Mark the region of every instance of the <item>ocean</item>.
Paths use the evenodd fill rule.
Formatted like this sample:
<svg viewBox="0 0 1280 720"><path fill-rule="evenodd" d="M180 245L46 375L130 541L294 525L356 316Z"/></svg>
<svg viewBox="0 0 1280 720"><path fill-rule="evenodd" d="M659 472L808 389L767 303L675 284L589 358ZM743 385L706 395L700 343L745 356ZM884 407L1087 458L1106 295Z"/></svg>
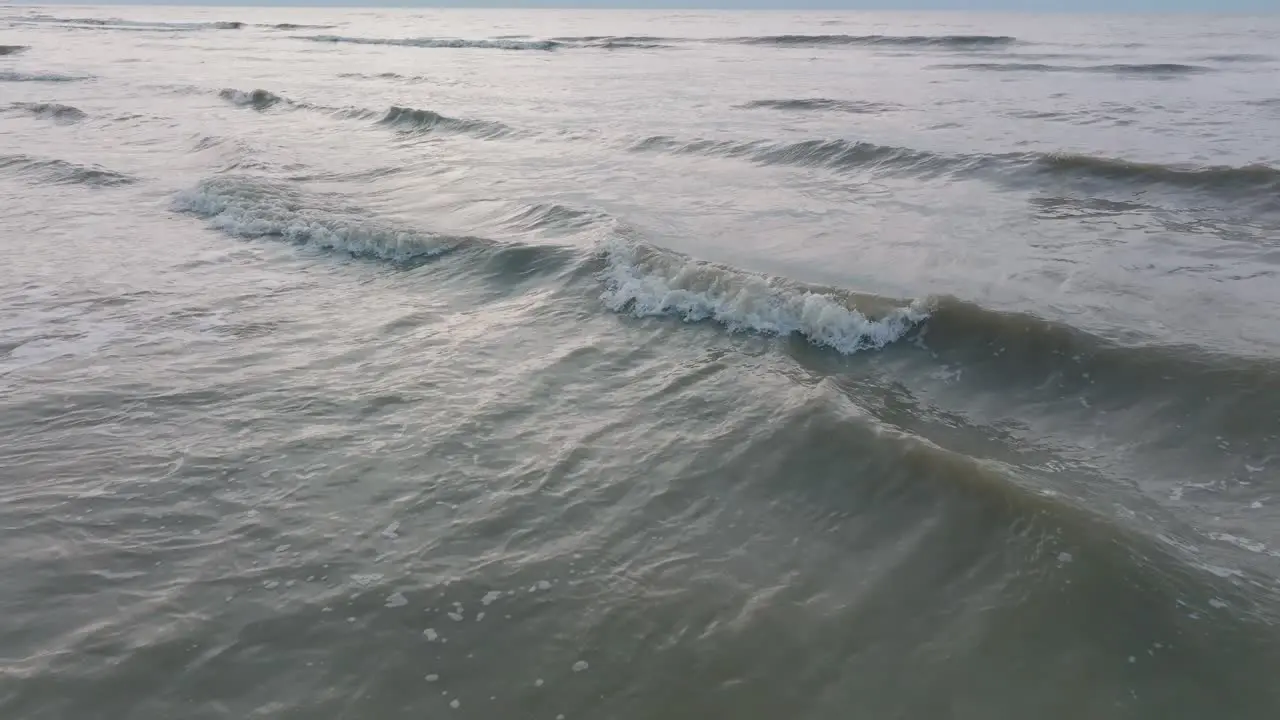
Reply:
<svg viewBox="0 0 1280 720"><path fill-rule="evenodd" d="M9 720L517 718L555 720L808 719L943 720L1276 719L1280 703L1280 17L87 7L0 8L0 715Z"/></svg>

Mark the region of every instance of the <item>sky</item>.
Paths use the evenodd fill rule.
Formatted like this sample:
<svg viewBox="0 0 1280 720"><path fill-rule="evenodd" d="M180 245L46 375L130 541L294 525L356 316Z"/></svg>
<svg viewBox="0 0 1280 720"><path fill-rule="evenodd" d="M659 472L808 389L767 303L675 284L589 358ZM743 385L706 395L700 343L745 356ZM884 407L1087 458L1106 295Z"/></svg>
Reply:
<svg viewBox="0 0 1280 720"><path fill-rule="evenodd" d="M219 5L395 7L514 7L637 8L737 9L910 10L985 10L992 11L1148 13L1183 12L1238 13L1280 13L1280 0L104 0L97 0L105 4L171 5ZM95 0L65 0L77 4L93 4Z"/></svg>

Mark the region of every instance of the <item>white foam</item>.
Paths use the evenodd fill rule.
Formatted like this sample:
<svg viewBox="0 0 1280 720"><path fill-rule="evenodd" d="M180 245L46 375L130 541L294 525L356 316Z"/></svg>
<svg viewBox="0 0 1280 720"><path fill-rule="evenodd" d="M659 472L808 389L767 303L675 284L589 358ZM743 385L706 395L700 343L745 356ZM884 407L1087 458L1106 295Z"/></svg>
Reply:
<svg viewBox="0 0 1280 720"><path fill-rule="evenodd" d="M458 709L460 706L460 701L457 699L453 699L450 703L450 707L454 709Z"/></svg>
<svg viewBox="0 0 1280 720"><path fill-rule="evenodd" d="M636 316L676 316L688 322L713 320L733 332L753 332L783 336L797 333L812 343L848 355L865 349L877 349L897 340L930 315L924 303L918 302L891 310L874 321L833 293L817 292L773 278L706 263L672 253L653 250L614 237L601 243L607 266L600 276L606 287L600 299L611 310Z"/></svg>
<svg viewBox="0 0 1280 720"><path fill-rule="evenodd" d="M368 587L381 581L385 577L381 574L372 573L374 574L358 574L351 577L352 581L357 585L361 587Z"/></svg>
<svg viewBox="0 0 1280 720"><path fill-rule="evenodd" d="M464 617L461 613L448 613L448 617L456 622L459 622L463 621Z"/></svg>
<svg viewBox="0 0 1280 720"><path fill-rule="evenodd" d="M401 593L397 592L390 595L386 600L385 607L390 608L397 608L402 607L408 604L407 598Z"/></svg>
<svg viewBox="0 0 1280 720"><path fill-rule="evenodd" d="M540 678L535 681L535 687L542 687L544 684L544 680Z"/></svg>
<svg viewBox="0 0 1280 720"><path fill-rule="evenodd" d="M436 630L428 628L423 631L423 634L428 642L434 642L439 640L439 636Z"/></svg>
<svg viewBox="0 0 1280 720"><path fill-rule="evenodd" d="M429 674L425 676L425 680L432 683L437 682L441 677L437 674Z"/></svg>
<svg viewBox="0 0 1280 720"><path fill-rule="evenodd" d="M589 669L589 664L585 661L580 660L574 663L572 667L573 672L581 672L585 671Z"/></svg>
<svg viewBox="0 0 1280 720"><path fill-rule="evenodd" d="M439 255L452 248L457 240L434 234L396 227L352 213L345 213L332 209L333 203L325 198L306 198L292 187L258 179L228 176L209 179L193 189L179 193L174 199L174 209L207 218L211 226L233 236L250 238L277 237L322 248L398 261Z"/></svg>
<svg viewBox="0 0 1280 720"><path fill-rule="evenodd" d="M1214 598L1209 601L1210 606L1216 609L1226 609L1228 606L1228 604L1220 599Z"/></svg>
<svg viewBox="0 0 1280 720"><path fill-rule="evenodd" d="M501 598L503 594L501 591L489 591L481 600L481 604L486 607Z"/></svg>
<svg viewBox="0 0 1280 720"><path fill-rule="evenodd" d="M476 617L476 622L479 622L483 620L486 614L483 612L479 612Z"/></svg>
<svg viewBox="0 0 1280 720"><path fill-rule="evenodd" d="M1209 537L1214 540L1227 543L1248 551L1256 553L1265 553L1268 547L1263 543L1225 533L1210 533Z"/></svg>
<svg viewBox="0 0 1280 720"><path fill-rule="evenodd" d="M1061 552L1058 556L1059 562L1064 564L1072 562L1073 558L1072 554L1067 552Z"/></svg>
<svg viewBox="0 0 1280 720"><path fill-rule="evenodd" d="M401 525L399 521L392 521L382 532L383 537L390 539L394 539L398 537L398 532Z"/></svg>

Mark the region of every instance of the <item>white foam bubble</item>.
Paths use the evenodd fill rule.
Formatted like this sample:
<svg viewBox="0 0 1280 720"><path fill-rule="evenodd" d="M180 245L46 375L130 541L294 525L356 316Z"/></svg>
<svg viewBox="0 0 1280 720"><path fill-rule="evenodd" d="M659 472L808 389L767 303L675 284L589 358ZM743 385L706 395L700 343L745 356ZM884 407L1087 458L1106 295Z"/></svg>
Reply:
<svg viewBox="0 0 1280 720"><path fill-rule="evenodd" d="M1265 553L1267 550L1267 546L1260 542L1226 533L1210 533L1209 537L1214 540L1227 543L1248 551L1256 553Z"/></svg>
<svg viewBox="0 0 1280 720"><path fill-rule="evenodd" d="M920 302L887 311L880 319L871 319L833 292L818 292L777 279L701 262L680 255L644 248L613 237L601 244L607 265L601 276L606 288L600 298L609 309L637 316L676 316L688 322L715 321L732 332L745 331L783 336L797 333L812 343L847 355L866 349L877 349L897 340L928 316L927 308Z"/></svg>
<svg viewBox="0 0 1280 720"><path fill-rule="evenodd" d="M437 682L441 677L437 674L429 674L425 676L425 680L432 683Z"/></svg>
<svg viewBox="0 0 1280 720"><path fill-rule="evenodd" d="M448 613L448 617L456 622L459 622L463 621L464 617L461 613Z"/></svg>
<svg viewBox="0 0 1280 720"><path fill-rule="evenodd" d="M1072 562L1073 558L1072 554L1067 552L1061 552L1058 556L1059 562L1064 564Z"/></svg>
<svg viewBox="0 0 1280 720"><path fill-rule="evenodd" d="M374 574L359 574L351 576L352 582L361 587L368 587L381 581L385 577L381 574L372 573Z"/></svg>
<svg viewBox="0 0 1280 720"><path fill-rule="evenodd" d="M437 631L431 628L428 628L423 631L423 634L428 642L436 642L439 638Z"/></svg>
<svg viewBox="0 0 1280 720"><path fill-rule="evenodd" d="M1216 609L1226 609L1228 606L1228 604L1220 599L1214 598L1209 601L1210 606Z"/></svg>
<svg viewBox="0 0 1280 720"><path fill-rule="evenodd" d="M480 601L483 606L488 606L502 597L503 593L500 591L488 591Z"/></svg>
<svg viewBox="0 0 1280 720"><path fill-rule="evenodd" d="M397 592L388 596L385 603L385 607L390 608L397 608L402 607L408 604L408 599L401 593Z"/></svg>
<svg viewBox="0 0 1280 720"><path fill-rule="evenodd" d="M476 617L476 622L480 622L484 619L486 614L483 612L479 612Z"/></svg>
<svg viewBox="0 0 1280 720"><path fill-rule="evenodd" d="M535 687L542 687L544 684L544 680L540 678L535 681Z"/></svg>
<svg viewBox="0 0 1280 720"><path fill-rule="evenodd" d="M381 534L388 539L394 539L398 537L398 532L401 525L399 521L393 521L383 530Z"/></svg>
<svg viewBox="0 0 1280 720"><path fill-rule="evenodd" d="M589 664L585 661L580 660L574 663L572 667L573 672L581 672L585 671L589 669Z"/></svg>
<svg viewBox="0 0 1280 720"><path fill-rule="evenodd" d="M450 707L454 709L458 709L460 706L460 701L457 699L453 699L450 703Z"/></svg>

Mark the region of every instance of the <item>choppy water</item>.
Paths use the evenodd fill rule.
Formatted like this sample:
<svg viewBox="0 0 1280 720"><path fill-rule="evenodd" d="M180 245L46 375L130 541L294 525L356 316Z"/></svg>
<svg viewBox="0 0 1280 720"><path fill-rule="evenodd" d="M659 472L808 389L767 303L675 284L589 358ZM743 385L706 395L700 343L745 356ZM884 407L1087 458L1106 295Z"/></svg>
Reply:
<svg viewBox="0 0 1280 720"><path fill-rule="evenodd" d="M1274 19L902 15L61 9L4 9L0 47L0 698L3 718L956 718L1275 718L1280 710L1280 283L1280 22Z"/></svg>

